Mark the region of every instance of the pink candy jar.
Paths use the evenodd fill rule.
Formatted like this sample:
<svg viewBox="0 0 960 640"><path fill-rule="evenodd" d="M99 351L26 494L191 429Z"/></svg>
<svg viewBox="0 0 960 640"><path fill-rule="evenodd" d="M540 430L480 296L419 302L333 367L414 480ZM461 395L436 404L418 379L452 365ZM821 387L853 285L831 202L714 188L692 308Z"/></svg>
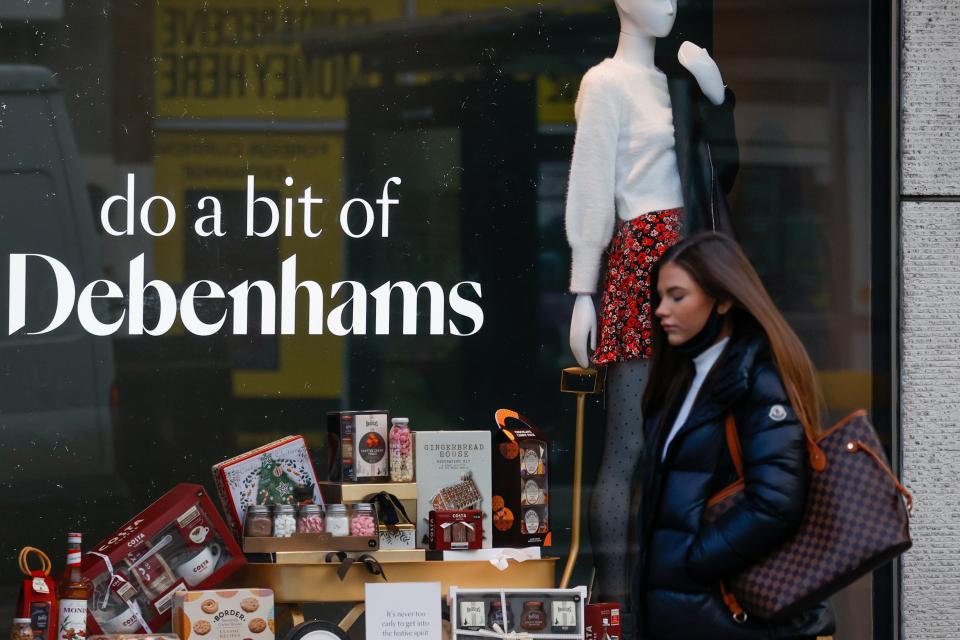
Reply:
<svg viewBox="0 0 960 640"><path fill-rule="evenodd" d="M414 466L412 440L408 418L393 418L389 434L389 452L390 478L392 482L412 482L414 478Z"/></svg>
<svg viewBox="0 0 960 640"><path fill-rule="evenodd" d="M372 503L358 503L353 506L350 516L350 535L367 537L376 535L376 527L375 514Z"/></svg>
<svg viewBox="0 0 960 640"><path fill-rule="evenodd" d="M320 505L314 504L305 504L300 507L297 523L297 533L319 533L325 531L324 517Z"/></svg>

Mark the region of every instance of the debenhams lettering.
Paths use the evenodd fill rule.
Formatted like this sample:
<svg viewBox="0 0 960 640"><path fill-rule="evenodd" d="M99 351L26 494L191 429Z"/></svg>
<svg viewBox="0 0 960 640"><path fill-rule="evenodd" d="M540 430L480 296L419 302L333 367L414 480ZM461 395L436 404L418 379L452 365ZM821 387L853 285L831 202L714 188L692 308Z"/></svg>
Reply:
<svg viewBox="0 0 960 640"><path fill-rule="evenodd" d="M334 335L390 335L391 304L396 302L395 290L399 290L402 309L400 334L416 335L419 329L417 319L425 315L430 335L470 336L479 332L484 322L484 311L478 303L482 297L480 282L460 281L446 291L438 282L428 281L417 286L407 281L387 282L369 291L364 284L354 281L333 282L329 287L329 296L325 297L323 285L313 280L297 281L297 258L294 254L282 262L279 289L267 281L245 281L227 291L215 282L200 280L186 286L178 300L172 285L160 280L145 281L144 255L140 254L129 263L128 291L112 280L100 279L85 284L77 296L77 286L68 268L56 258L41 254L19 253L9 255L9 291L8 334L38 335L53 332L64 324L76 310L77 319L85 331L98 336L114 335L124 329L130 335L162 335L170 331L179 316L185 330L200 337L221 333L230 318L230 332L235 335L249 335L248 318L251 312L250 293L255 290L253 306L259 304L260 323L255 332L264 335L277 335L277 313L279 305L279 334L286 335L296 334L296 302L308 305L306 332L310 334L323 334L325 330ZM218 318L199 318L195 304L197 300L224 300L227 307ZM27 309L31 304L48 310L55 301L52 317L36 318L33 312L27 328ZM109 318L105 300L127 301L122 312ZM44 284L52 274L55 288L37 286L37 271L45 271ZM151 316L158 318L152 327L145 326L145 306L151 306ZM426 314L419 314L421 301L427 305ZM326 302L338 304L325 314ZM372 327L368 325L368 306L373 316ZM199 306L210 307L210 302L201 302Z"/></svg>

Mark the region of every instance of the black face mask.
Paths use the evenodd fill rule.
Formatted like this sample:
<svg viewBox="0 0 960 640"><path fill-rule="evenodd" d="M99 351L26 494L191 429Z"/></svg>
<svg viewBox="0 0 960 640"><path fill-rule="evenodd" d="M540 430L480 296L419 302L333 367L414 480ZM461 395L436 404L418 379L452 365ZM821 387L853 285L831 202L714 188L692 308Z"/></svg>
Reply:
<svg viewBox="0 0 960 640"><path fill-rule="evenodd" d="M717 304L715 303L712 308L709 316L704 326L698 333L682 344L674 347L680 353L691 358L695 358L711 346L716 343L724 327L725 317L719 314L717 310Z"/></svg>

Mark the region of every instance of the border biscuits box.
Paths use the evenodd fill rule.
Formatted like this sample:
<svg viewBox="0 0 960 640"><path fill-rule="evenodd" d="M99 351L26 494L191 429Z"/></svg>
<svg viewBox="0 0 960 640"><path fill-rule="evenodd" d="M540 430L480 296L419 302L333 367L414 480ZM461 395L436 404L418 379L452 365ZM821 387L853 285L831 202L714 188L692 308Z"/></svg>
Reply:
<svg viewBox="0 0 960 640"><path fill-rule="evenodd" d="M548 461L548 442L537 428L517 412L506 409L496 411L496 421L499 428L494 436L493 457L493 543L497 547L551 546L549 510Z"/></svg>
<svg viewBox="0 0 960 640"><path fill-rule="evenodd" d="M173 629L182 640L237 640L243 639L258 640L275 640L274 595L270 589L234 589L228 590L179 592L174 598Z"/></svg>
<svg viewBox="0 0 960 640"><path fill-rule="evenodd" d="M418 431L415 440L416 453L415 460L418 493L417 500L417 535L418 547L428 548L429 516L431 511L475 509L482 511L482 520L490 524L492 515L491 444L490 431ZM482 548L490 548L492 544L491 535L484 535Z"/></svg>

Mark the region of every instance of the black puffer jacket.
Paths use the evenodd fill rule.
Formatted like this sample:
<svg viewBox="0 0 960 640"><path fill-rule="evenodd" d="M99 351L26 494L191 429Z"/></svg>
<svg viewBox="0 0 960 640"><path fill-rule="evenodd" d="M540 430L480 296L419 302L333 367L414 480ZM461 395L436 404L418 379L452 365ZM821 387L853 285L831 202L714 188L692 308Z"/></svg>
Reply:
<svg viewBox="0 0 960 640"><path fill-rule="evenodd" d="M800 638L833 633L833 615L826 602L787 623L772 625L751 617L745 624L737 624L719 596L719 581L762 557L795 530L802 516L810 474L803 431L793 412L772 359L766 338L756 332L739 332L734 335L703 384L685 424L671 442L666 458L661 462L662 444L676 413L653 412L645 422L646 447L642 470L642 504L639 527L643 543L632 591L633 605L640 611L643 624L637 635L648 640L731 640L769 638ZM706 500L736 479L724 437L724 418L733 411L742 445L747 499L711 525L700 521Z"/></svg>

